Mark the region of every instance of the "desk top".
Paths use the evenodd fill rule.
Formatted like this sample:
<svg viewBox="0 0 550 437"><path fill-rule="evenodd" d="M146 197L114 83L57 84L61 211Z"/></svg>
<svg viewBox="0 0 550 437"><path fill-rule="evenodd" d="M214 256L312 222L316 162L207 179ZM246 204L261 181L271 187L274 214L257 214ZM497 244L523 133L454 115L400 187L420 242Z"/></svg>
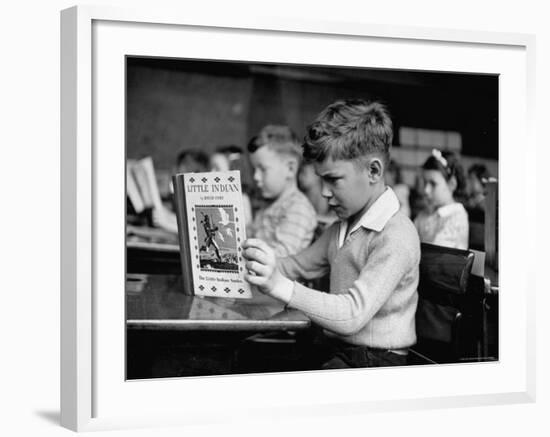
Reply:
<svg viewBox="0 0 550 437"><path fill-rule="evenodd" d="M130 250L139 250L151 252L151 253L158 252L174 253L179 254L179 245L175 244L161 243L134 241L127 241L127 248Z"/></svg>
<svg viewBox="0 0 550 437"><path fill-rule="evenodd" d="M161 229L149 227L135 226L129 224L126 226L127 242L128 247L144 248L151 250L170 250L178 252L179 248L177 235Z"/></svg>
<svg viewBox="0 0 550 437"><path fill-rule="evenodd" d="M128 274L126 290L126 324L129 329L164 330L244 331L296 330L307 329L310 325L310 321L304 314L294 310L285 310L283 304L268 296L255 292L252 299L232 299L192 296L183 294L183 284L179 275L146 275Z"/></svg>
<svg viewBox="0 0 550 437"><path fill-rule="evenodd" d="M127 225L127 236L126 240L127 258L127 272L134 273L167 274L181 274L181 266L179 245L177 240L177 236L162 230L148 227L139 227Z"/></svg>

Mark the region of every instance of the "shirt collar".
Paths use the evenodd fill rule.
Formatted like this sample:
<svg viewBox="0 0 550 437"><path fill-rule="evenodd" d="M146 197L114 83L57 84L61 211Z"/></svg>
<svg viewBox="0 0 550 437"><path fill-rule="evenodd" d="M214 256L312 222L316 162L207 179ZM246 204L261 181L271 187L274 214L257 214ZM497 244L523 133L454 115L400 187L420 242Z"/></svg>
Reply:
<svg viewBox="0 0 550 437"><path fill-rule="evenodd" d="M447 217L463 208L462 204L458 202L456 202L443 206L439 207L436 211L436 212L441 218Z"/></svg>
<svg viewBox="0 0 550 437"><path fill-rule="evenodd" d="M399 210L400 206L399 201L393 190L389 187L386 187L386 189L371 206L361 217L348 234L349 236L360 227L363 227L377 232L381 232L391 217ZM344 235L346 234L347 226L348 225L347 220L343 220L340 224L340 236L341 244L343 244Z"/></svg>

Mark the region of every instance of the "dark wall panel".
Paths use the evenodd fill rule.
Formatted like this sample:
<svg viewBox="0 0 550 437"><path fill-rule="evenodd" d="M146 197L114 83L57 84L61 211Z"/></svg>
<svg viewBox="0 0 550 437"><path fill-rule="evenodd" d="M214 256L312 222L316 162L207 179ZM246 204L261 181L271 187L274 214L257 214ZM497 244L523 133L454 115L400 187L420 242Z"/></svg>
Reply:
<svg viewBox="0 0 550 437"><path fill-rule="evenodd" d="M235 144L245 147L250 138L263 126L270 123L282 123L290 125L301 138L306 127L327 104L342 98L377 98L389 105L396 130L395 140L398 140L397 130L400 126L459 131L463 140L463 154L498 159L498 77L476 75L313 67L286 66L177 60L135 59L128 60L127 77L127 158L138 158L152 154L158 169L171 169L178 151L183 148L199 147L210 153L219 145Z"/></svg>

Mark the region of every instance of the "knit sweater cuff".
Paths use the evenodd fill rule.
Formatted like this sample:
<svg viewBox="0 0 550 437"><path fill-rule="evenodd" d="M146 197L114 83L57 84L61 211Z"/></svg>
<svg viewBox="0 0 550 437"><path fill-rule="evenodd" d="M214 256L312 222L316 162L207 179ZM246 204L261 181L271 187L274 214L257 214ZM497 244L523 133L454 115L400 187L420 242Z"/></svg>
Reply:
<svg viewBox="0 0 550 437"><path fill-rule="evenodd" d="M306 312L311 312L311 297L308 297L311 291L309 288L297 282L293 282L293 288L291 298L288 303L288 306L301 311Z"/></svg>

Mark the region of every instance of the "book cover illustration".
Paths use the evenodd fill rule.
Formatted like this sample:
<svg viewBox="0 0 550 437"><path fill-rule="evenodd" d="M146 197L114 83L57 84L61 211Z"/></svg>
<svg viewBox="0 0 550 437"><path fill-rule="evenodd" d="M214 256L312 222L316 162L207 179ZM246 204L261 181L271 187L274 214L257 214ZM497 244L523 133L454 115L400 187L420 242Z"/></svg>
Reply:
<svg viewBox="0 0 550 437"><path fill-rule="evenodd" d="M185 288L190 288L195 295L237 298L251 298L250 285L244 281L245 262L242 256L242 244L246 238L245 231L240 176L238 171L195 173L182 174L174 176L174 183L180 247Z"/></svg>

